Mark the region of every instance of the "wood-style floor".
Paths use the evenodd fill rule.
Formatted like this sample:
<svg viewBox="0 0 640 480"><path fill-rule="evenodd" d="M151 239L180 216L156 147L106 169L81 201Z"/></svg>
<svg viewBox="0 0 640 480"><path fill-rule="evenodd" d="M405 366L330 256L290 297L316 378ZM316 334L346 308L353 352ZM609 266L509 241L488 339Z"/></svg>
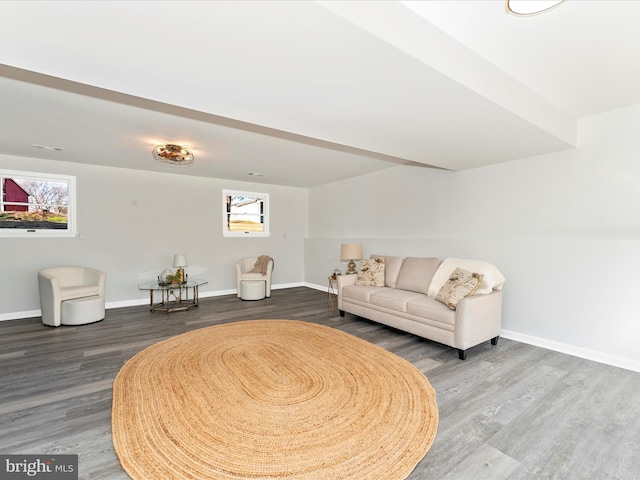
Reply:
<svg viewBox="0 0 640 480"><path fill-rule="evenodd" d="M409 480L556 479L640 479L640 374L504 339L495 347L488 342L469 351L467 361L459 361L456 350L346 314L345 319L327 306L327 293L303 287L273 291L270 299L248 303L231 296L202 299L198 309L170 314L152 313L144 306L108 310L104 322L77 327L45 328L38 318L0 322L0 454L78 454L80 479L128 479L120 466L111 442L110 415L113 379L125 361L149 345L176 334L211 325L248 319L296 319L335 327L379 345L407 359L423 372L436 390L440 416L438 434L432 448L410 476Z"/></svg>

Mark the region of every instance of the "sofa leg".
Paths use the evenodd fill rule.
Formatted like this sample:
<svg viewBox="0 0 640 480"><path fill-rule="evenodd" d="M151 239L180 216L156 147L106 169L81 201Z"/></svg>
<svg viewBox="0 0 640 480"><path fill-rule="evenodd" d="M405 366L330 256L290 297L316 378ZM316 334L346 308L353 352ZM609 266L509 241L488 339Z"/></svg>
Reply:
<svg viewBox="0 0 640 480"><path fill-rule="evenodd" d="M344 317L345 315L345 311L343 310L339 310L340 317Z"/></svg>
<svg viewBox="0 0 640 480"><path fill-rule="evenodd" d="M500 337L498 336L495 337L491 339L491 344L493 345L497 345L498 343L498 341Z"/></svg>
<svg viewBox="0 0 640 480"><path fill-rule="evenodd" d="M458 349L458 355L460 360L466 360L466 350Z"/></svg>

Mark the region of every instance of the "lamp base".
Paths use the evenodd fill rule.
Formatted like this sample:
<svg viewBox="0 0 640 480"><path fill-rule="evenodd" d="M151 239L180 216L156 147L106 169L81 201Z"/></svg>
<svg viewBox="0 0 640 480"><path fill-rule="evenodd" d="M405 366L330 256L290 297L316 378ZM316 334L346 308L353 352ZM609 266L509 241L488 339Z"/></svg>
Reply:
<svg viewBox="0 0 640 480"><path fill-rule="evenodd" d="M184 268L181 267L180 266L176 272L175 276L179 284L180 283L185 283L185 273Z"/></svg>
<svg viewBox="0 0 640 480"><path fill-rule="evenodd" d="M346 270L345 274L349 275L352 274L357 274L356 266L354 261L352 260L350 260L347 266L347 270Z"/></svg>

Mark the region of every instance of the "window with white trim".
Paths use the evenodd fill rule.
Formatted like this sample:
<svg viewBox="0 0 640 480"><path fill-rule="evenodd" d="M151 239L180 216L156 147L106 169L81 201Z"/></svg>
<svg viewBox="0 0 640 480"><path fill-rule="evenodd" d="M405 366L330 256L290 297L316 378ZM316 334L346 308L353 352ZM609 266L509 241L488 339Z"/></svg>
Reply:
<svg viewBox="0 0 640 480"><path fill-rule="evenodd" d="M230 237L264 237L269 236L269 194L223 190L223 235Z"/></svg>
<svg viewBox="0 0 640 480"><path fill-rule="evenodd" d="M44 236L53 237L67 237L76 235L75 216L75 176L44 174L6 170L0 170L0 237Z"/></svg>

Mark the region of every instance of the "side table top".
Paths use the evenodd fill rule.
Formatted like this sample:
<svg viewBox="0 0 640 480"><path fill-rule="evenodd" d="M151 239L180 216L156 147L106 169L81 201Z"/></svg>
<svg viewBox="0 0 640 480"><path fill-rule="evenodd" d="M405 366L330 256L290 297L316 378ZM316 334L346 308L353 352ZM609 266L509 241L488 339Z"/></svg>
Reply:
<svg viewBox="0 0 640 480"><path fill-rule="evenodd" d="M157 281L149 282L137 285L140 290L170 290L180 288L191 288L200 286L209 283L205 280L199 279L189 279L187 282L179 284L161 284Z"/></svg>

